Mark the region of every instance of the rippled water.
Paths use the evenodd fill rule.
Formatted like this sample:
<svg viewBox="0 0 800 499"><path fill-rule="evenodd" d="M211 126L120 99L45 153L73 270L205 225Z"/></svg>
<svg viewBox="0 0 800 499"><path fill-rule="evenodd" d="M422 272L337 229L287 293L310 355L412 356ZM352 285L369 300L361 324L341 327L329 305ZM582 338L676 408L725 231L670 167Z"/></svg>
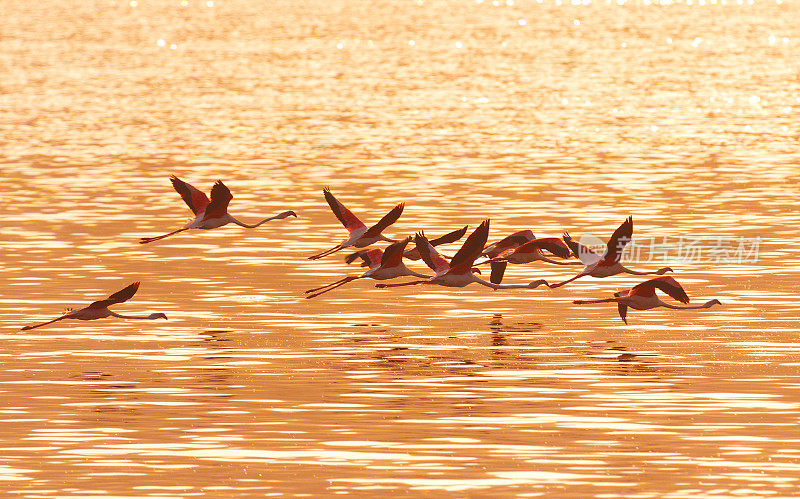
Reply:
<svg viewBox="0 0 800 499"><path fill-rule="evenodd" d="M9 497L158 496L256 497L299 494L657 497L800 495L800 418L797 172L800 39L797 2L651 2L421 1L44 1L4 0L0 26L0 195L3 202L0 376L0 492ZM434 236L491 218L491 241L525 227L542 236L609 234L630 214L643 241L696 236L762 237L757 262L670 262L694 303L718 297L724 306L698 311L631 311L625 326L613 306L574 306L571 300L601 298L643 279L633 276L581 280L559 289L493 291L482 287L376 289L364 279L307 301L302 291L362 270L343 264L344 252L315 262L305 259L346 236L321 197L325 185L369 224L403 200L406 211L386 234L400 237L421 229ZM145 246L135 241L181 227L189 214L167 179L172 173L205 190L219 177L233 190L230 212L248 223L290 208L300 215L250 230L233 227L187 233ZM125 314L166 313L170 321L65 321L24 333L18 329L106 296L136 279L143 282L135 298L114 308ZM580 268L532 264L509 267L507 282L566 279ZM656 262L638 262L632 268L655 269Z"/></svg>

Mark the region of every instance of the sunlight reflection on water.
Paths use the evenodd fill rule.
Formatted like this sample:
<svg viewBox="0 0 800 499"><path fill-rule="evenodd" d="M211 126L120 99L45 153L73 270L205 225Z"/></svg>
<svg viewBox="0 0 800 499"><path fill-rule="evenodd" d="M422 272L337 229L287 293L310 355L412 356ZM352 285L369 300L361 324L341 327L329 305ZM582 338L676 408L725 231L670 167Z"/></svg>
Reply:
<svg viewBox="0 0 800 499"><path fill-rule="evenodd" d="M208 2L9 2L0 21L0 99L4 105L2 253L4 277L1 390L0 491L18 495L237 495L358 493L618 496L798 495L798 328L799 216L795 207L797 82L790 70L798 56L794 2L532 2L386 1L276 2L268 8L243 0ZM364 270L342 262L347 250L315 262L306 257L347 237L321 196L323 185L370 224L404 200L404 214L386 235L439 234L491 218L490 241L524 228L546 238L591 233L606 239L628 214L635 218L634 237L731 236L764 238L757 262L674 263L675 274L695 304L717 297L724 306L702 311L634 310L625 326L614 307L573 307L571 300L603 297L640 282L639 277L584 278L563 288L502 291L424 287L379 290L366 278L309 301L302 291ZM139 246L137 239L180 228L191 216L169 183L173 173L205 191L219 178L232 190L231 213L248 222L291 208L300 216L250 230L229 226ZM56 317L66 306L82 307L137 279L143 286L133 299L116 307L120 313L166 312L169 321L63 321L32 332L19 332L21 325ZM508 267L507 282L561 281L581 269L536 263ZM441 247L452 256L461 243ZM408 266L427 273L420 260Z"/></svg>

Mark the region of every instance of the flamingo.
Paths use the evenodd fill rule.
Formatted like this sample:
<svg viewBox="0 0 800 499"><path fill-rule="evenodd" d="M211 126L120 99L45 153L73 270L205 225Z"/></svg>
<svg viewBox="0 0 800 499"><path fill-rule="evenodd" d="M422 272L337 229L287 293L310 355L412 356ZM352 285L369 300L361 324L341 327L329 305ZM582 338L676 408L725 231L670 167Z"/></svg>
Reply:
<svg viewBox="0 0 800 499"><path fill-rule="evenodd" d="M219 179L212 187L210 200L203 192L187 183L172 175L170 179L174 188L193 212L196 218L182 228L160 236L139 239L140 244L156 241L189 229L212 229L231 223L247 228L253 228L272 220L285 218L291 216L298 217L294 211L285 211L277 215L263 220L253 225L246 224L236 219L227 212L228 205L232 198L230 191Z"/></svg>
<svg viewBox="0 0 800 499"><path fill-rule="evenodd" d="M462 228L451 232L437 238L429 241L432 246L436 246L457 241L465 234L468 229L468 225ZM407 249L403 254L403 258L411 260L419 260L421 257L417 248ZM358 258L363 258L363 254L369 250L360 250L350 254L345 258L345 262L349 264ZM369 267L370 266L369 262L365 260L361 264L362 267Z"/></svg>
<svg viewBox="0 0 800 499"><path fill-rule="evenodd" d="M426 278L431 277L413 271L407 268L402 261L406 245L410 242L411 236L403 240L388 246L384 252L379 249L372 249L365 252L360 255L365 262L365 264L369 266L369 270L358 276L349 276L324 286L305 291L305 293L312 293L305 298L313 298L354 280L364 278L370 278L378 280L382 280L391 279L402 276L412 276Z"/></svg>
<svg viewBox="0 0 800 499"><path fill-rule="evenodd" d="M396 206L376 224L368 229L356 216L334 197L327 186L323 191L326 200L334 214L349 232L350 237L329 250L308 257L308 259L315 260L336 252L342 249L353 246L359 248L368 246L380 240L395 243L396 241L382 235L381 232L397 221L403 210L405 203L401 203Z"/></svg>
<svg viewBox="0 0 800 499"><path fill-rule="evenodd" d="M502 279L508 263L519 264L529 263L535 261L542 261L546 263L561 265L567 265L582 264L578 261L562 262L548 258L543 254L541 250L545 250L553 254L562 258L568 258L572 255L570 249L561 239L555 238L534 238L516 247L508 249L496 255L496 251L492 251L496 256L481 263L490 263L491 267L491 274L490 281L499 284Z"/></svg>
<svg viewBox="0 0 800 499"><path fill-rule="evenodd" d="M375 284L380 288L395 287L422 284L435 284L450 287L463 287L474 282L495 289L510 289L527 288L531 289L547 283L543 280L538 280L525 285L504 285L486 281L474 275L472 266L475 260L483 250L487 239L489 228L489 220L485 220L467 239L459 250L449 263L437 252L422 233L416 233L415 242L423 261L437 273L428 279L392 284Z"/></svg>
<svg viewBox="0 0 800 499"><path fill-rule="evenodd" d="M525 230L518 231L490 245L486 246L480 255L489 259L492 259L509 250L517 247L531 240L535 239L535 237L531 230Z"/></svg>
<svg viewBox="0 0 800 499"><path fill-rule="evenodd" d="M661 276L641 283L629 289L622 290L614 294L613 298L590 300L574 300L573 304L585 304L613 302L617 303L619 314L623 321L627 324L626 316L628 307L638 310L646 310L658 307L663 307L680 310L709 308L715 305L722 305L718 299L713 299L701 305L695 306L677 306L662 302L654 290L659 289L678 301L682 303L689 303L689 298L680 284L670 276Z"/></svg>
<svg viewBox="0 0 800 499"><path fill-rule="evenodd" d="M579 274L567 280L553 284L547 284L551 288L557 288L586 275L598 278L606 277L622 273L637 275L662 275L667 272L674 271L669 267L663 267L656 271L646 272L634 271L623 266L620 261L625 245L631 240L633 229L632 217L630 215L614 232L608 242L605 256L601 256L584 246L574 241L568 233L564 234L563 239L566 245L570 247L572 253L582 261L586 266Z"/></svg>
<svg viewBox="0 0 800 499"><path fill-rule="evenodd" d="M109 306L127 301L134 296L139 287L140 282L136 281L121 290L114 293L107 298L103 300L96 301L85 307L77 310L69 310L61 316L46 322L34 325L21 327L22 330L30 330L65 319L90 320L105 318L110 316L127 319L143 319L150 320L162 318L167 320L167 316L163 313L154 313L147 316L130 316L115 313L109 310Z"/></svg>

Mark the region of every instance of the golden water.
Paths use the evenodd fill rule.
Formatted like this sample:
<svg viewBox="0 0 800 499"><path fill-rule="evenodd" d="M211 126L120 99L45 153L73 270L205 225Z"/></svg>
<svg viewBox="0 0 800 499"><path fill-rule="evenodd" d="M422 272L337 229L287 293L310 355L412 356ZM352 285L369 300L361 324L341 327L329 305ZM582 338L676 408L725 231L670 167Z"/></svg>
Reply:
<svg viewBox="0 0 800 499"><path fill-rule="evenodd" d="M0 21L0 245L3 282L0 342L0 490L2 497L256 497L301 494L623 497L795 496L800 495L800 327L797 189L800 31L798 2L589 3L512 1L117 1L3 0ZM432 236L491 218L491 241L525 227L544 237L592 232L605 238L630 214L638 237L722 236L763 237L758 262L672 265L695 304L717 297L724 306L701 311L631 311L626 327L613 306L573 306L571 300L599 298L642 280L633 276L580 280L563 288L495 292L483 287L374 289L372 281L358 281L309 301L301 291L360 271L343 263L344 252L315 262L305 258L346 237L321 196L325 185L369 224L403 200L406 210L387 235L399 237L423 229ZM186 233L142 247L136 239L178 229L190 214L167 180L170 173L206 190L220 177L233 190L230 212L248 223L290 208L300 215L251 230L232 227ZM106 296L136 279L143 282L135 298L114 308L124 314L167 313L169 321L65 321L24 333L19 328ZM507 282L565 279L577 269L533 264L509 268Z"/></svg>

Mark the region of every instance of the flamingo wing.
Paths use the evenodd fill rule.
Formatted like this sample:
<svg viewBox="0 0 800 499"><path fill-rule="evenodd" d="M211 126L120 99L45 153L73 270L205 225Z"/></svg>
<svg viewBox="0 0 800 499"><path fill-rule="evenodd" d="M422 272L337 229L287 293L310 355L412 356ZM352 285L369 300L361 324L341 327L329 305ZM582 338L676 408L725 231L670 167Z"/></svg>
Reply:
<svg viewBox="0 0 800 499"><path fill-rule="evenodd" d="M394 243L387 247L383 253L381 260L381 266L386 268L398 266L402 260L405 248L412 238L407 236L404 240Z"/></svg>
<svg viewBox="0 0 800 499"><path fill-rule="evenodd" d="M378 237L384 229L395 223L402 213L404 207L404 203L399 203L377 223L368 229L364 236L367 237Z"/></svg>
<svg viewBox="0 0 800 499"><path fill-rule="evenodd" d="M345 257L345 261L348 265L360 257L363 261L361 266L370 266L369 263L370 263L365 256L369 250L363 249L350 254Z"/></svg>
<svg viewBox="0 0 800 499"><path fill-rule="evenodd" d="M556 256L563 258L569 258L571 254L570 248L559 238L538 238L526 243L540 249L546 250Z"/></svg>
<svg viewBox="0 0 800 499"><path fill-rule="evenodd" d="M326 200L334 214L337 218L350 233L351 233L366 226L349 210L341 203L337 200L326 186L323 191Z"/></svg>
<svg viewBox="0 0 800 499"><path fill-rule="evenodd" d="M507 261L491 260L490 263L491 271L490 278L490 282L494 284L501 284L505 271L507 267L508 263Z"/></svg>
<svg viewBox="0 0 800 499"><path fill-rule="evenodd" d="M223 217L227 212L228 204L232 199L232 195L227 187L223 184L221 180L217 180L211 190L211 201L205 211L205 219Z"/></svg>
<svg viewBox="0 0 800 499"><path fill-rule="evenodd" d="M91 303L87 308L105 308L114 304L125 302L134 296L140 286L140 282L136 281L121 290L111 294L108 298Z"/></svg>
<svg viewBox="0 0 800 499"><path fill-rule="evenodd" d="M437 238L429 241L432 246L437 246L443 244L451 243L457 241L462 238L468 229L468 225L460 229L451 232Z"/></svg>
<svg viewBox="0 0 800 499"><path fill-rule="evenodd" d="M210 202L209 198L200 190L172 175L170 179L174 188L181 196L184 201L195 215L204 211Z"/></svg>
<svg viewBox="0 0 800 499"><path fill-rule="evenodd" d="M632 291L648 292L646 291L654 292L655 289L659 289L671 297L682 303L689 303L689 298L682 286L671 276L661 276L641 283L633 287Z"/></svg>
<svg viewBox="0 0 800 499"><path fill-rule="evenodd" d="M613 233L607 244L607 249L604 260L610 262L619 262L625 247L632 237L633 227L632 216L629 216Z"/></svg>
<svg viewBox="0 0 800 499"><path fill-rule="evenodd" d="M601 259L601 257L589 248L573 240L569 234L565 232L562 238L564 242L570 249L573 255L586 265L590 265L595 263Z"/></svg>
<svg viewBox="0 0 800 499"><path fill-rule="evenodd" d="M531 230L520 230L496 242L489 246L482 252L482 256L486 256L488 258L494 258L509 249L514 248L534 239L535 237Z"/></svg>
<svg viewBox="0 0 800 499"><path fill-rule="evenodd" d="M381 250L376 248L365 251L361 256L364 261L366 265L361 265L371 268L381 263L384 252Z"/></svg>
<svg viewBox="0 0 800 499"><path fill-rule="evenodd" d="M415 244L420 256L427 266L437 273L437 274L450 268L450 266L447 261L437 252L424 235L422 232L416 234L415 239Z"/></svg>
<svg viewBox="0 0 800 499"><path fill-rule="evenodd" d="M477 229L471 234L467 238L462 246L452 259L450 263L450 268L453 269L457 268L461 271L469 271L475 260L481 253L487 241L489 229L489 219L483 221Z"/></svg>
<svg viewBox="0 0 800 499"><path fill-rule="evenodd" d="M624 303L618 302L617 307L618 305L618 311L620 316L624 322L626 325L627 323L627 318L626 320L627 310L628 306Z"/></svg>

